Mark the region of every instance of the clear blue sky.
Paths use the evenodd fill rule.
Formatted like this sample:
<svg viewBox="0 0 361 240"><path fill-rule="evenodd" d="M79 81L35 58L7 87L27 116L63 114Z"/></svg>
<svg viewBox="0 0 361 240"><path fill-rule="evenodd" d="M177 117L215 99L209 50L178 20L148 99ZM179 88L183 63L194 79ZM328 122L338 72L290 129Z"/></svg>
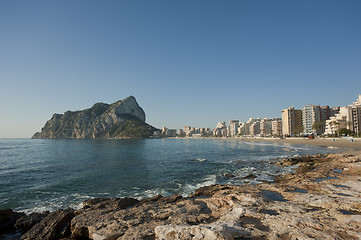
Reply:
<svg viewBox="0 0 361 240"><path fill-rule="evenodd" d="M0 137L30 137L43 126L53 113L62 113L68 110L78 110L90 107L97 102L111 103L131 95L135 96L147 115L147 122L157 127L181 128L186 125L214 128L217 122L235 119L246 121L251 117L281 117L281 109L293 106L298 108L308 104L317 104L335 106L352 104L361 92L361 0L338 1L328 0L272 0L253 0L221 1L203 0L191 1L153 0L106 1L76 0L40 1L0 0Z"/></svg>

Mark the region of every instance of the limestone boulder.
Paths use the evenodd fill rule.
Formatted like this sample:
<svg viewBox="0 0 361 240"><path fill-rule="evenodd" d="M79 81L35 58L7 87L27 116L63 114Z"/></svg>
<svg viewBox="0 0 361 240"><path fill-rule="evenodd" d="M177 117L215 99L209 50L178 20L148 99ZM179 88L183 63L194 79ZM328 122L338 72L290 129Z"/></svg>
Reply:
<svg viewBox="0 0 361 240"><path fill-rule="evenodd" d="M64 238L69 237L71 233L70 230L70 223L74 215L74 210L70 209L64 210L58 210L49 214L40 222L36 224L28 231L22 236L21 240L36 240L40 239L45 240L50 240Z"/></svg>

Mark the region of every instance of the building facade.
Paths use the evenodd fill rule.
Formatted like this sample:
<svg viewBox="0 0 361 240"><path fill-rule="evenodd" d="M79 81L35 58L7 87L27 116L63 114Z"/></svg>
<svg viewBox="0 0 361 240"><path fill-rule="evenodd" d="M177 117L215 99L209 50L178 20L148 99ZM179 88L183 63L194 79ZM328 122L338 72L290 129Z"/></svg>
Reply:
<svg viewBox="0 0 361 240"><path fill-rule="evenodd" d="M255 136L260 135L260 121L256 121L251 124L249 129L250 133L251 136Z"/></svg>
<svg viewBox="0 0 361 240"><path fill-rule="evenodd" d="M229 123L228 129L227 133L228 131L228 136L230 137L234 137L238 135L239 121L240 120L230 120Z"/></svg>
<svg viewBox="0 0 361 240"><path fill-rule="evenodd" d="M272 121L272 135L275 136L281 136L282 134L282 119L276 119Z"/></svg>
<svg viewBox="0 0 361 240"><path fill-rule="evenodd" d="M218 137L226 137L227 135L227 127L225 122L224 121L222 122L218 122L216 126L217 127L213 129L213 136Z"/></svg>
<svg viewBox="0 0 361 240"><path fill-rule="evenodd" d="M317 130L313 128L315 123L321 121L321 107L317 105L307 105L302 107L302 124L304 129L303 133L306 135L316 134L317 135L322 134L322 133L315 131Z"/></svg>
<svg viewBox="0 0 361 240"><path fill-rule="evenodd" d="M290 136L299 134L303 131L302 124L302 110L294 109L294 107L290 107L292 108L283 109L282 112L282 135L285 136Z"/></svg>
<svg viewBox="0 0 361 240"><path fill-rule="evenodd" d="M349 106L350 125L350 130L354 132L357 137L358 135L358 138L361 134L361 95L359 95L359 97L356 102Z"/></svg>
<svg viewBox="0 0 361 240"><path fill-rule="evenodd" d="M345 128L349 128L347 123L350 122L350 113L349 109L351 109L347 106L343 107L340 107L339 114L338 112L335 116L331 116L326 122L325 130L324 134L329 135L333 135L338 133L340 129Z"/></svg>

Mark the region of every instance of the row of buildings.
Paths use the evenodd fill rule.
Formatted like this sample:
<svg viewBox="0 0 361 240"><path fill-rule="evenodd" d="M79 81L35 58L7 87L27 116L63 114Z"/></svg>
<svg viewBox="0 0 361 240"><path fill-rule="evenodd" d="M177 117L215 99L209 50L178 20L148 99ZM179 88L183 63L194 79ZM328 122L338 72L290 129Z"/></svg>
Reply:
<svg viewBox="0 0 361 240"><path fill-rule="evenodd" d="M282 110L282 136L309 135L339 135L342 130L346 133L352 133L357 136L360 136L361 132L361 94L357 100L357 101L348 106L329 108L328 106L308 105L305 106L301 109L290 108Z"/></svg>
<svg viewBox="0 0 361 240"><path fill-rule="evenodd" d="M160 137L208 137L213 136L213 133L211 129L207 128L197 128L189 126L186 126L182 129L168 129L167 127L163 127L160 132L156 132L155 135L155 136Z"/></svg>
<svg viewBox="0 0 361 240"><path fill-rule="evenodd" d="M227 137L254 136L261 136L265 137L272 136L298 136L321 135L340 135L340 130L346 130L350 133L353 133L357 136L361 136L361 94L357 101L350 105L342 107L334 107L314 105L307 105L302 107L302 109L296 109L292 107L282 110L282 118L251 118L246 122L241 122L238 120L230 120L227 127L226 122L218 122L215 129L203 128L195 128L190 126L186 126L182 129L169 129L164 126L160 132L155 134L156 136L175 137Z"/></svg>
<svg viewBox="0 0 361 240"><path fill-rule="evenodd" d="M282 135L282 119L278 118L271 118L273 119L266 118L260 119L262 118L251 118L246 122L241 122L237 120L230 120L227 127L225 122L219 122L216 127L213 131L213 136L218 137L223 137L250 136L271 136L275 135L278 136Z"/></svg>
<svg viewBox="0 0 361 240"><path fill-rule="evenodd" d="M341 107L335 107L331 108L328 106L311 105L307 105L300 109L294 109L293 107L282 110L282 135L286 136L305 135L319 135L323 134L325 129L324 125L326 121L331 117L336 115L339 111Z"/></svg>

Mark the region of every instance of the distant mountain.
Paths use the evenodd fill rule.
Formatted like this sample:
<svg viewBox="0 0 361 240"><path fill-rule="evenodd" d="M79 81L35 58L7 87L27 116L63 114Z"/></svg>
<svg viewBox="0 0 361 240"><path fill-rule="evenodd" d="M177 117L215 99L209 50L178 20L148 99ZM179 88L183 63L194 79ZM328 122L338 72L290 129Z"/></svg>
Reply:
<svg viewBox="0 0 361 240"><path fill-rule="evenodd" d="M79 111L68 111L63 114L54 114L51 119L47 121L45 125L40 132L35 133L32 138L68 139L69 138L144 138L152 136L157 129L145 122L145 113L141 107L138 104L135 97L131 96L123 100L118 101L112 104L98 103L94 104L91 108Z"/></svg>

